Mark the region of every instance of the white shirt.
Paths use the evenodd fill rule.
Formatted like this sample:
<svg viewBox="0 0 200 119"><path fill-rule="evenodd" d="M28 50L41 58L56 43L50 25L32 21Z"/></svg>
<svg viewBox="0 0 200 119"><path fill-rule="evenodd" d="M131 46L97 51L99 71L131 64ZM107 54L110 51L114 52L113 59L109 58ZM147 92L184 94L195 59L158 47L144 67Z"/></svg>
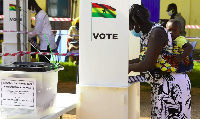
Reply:
<svg viewBox="0 0 200 119"><path fill-rule="evenodd" d="M48 16L45 11L42 10L41 9L35 17L35 27L32 32L37 34L41 33L45 33L46 35L46 36L45 38L45 35L39 35L38 36L40 40L40 50L47 50L47 48L48 44L46 39L47 36L48 41L50 45L51 49L52 50L56 48L56 44L54 36L52 32L52 29L49 21ZM30 34L29 37L29 39L37 35Z"/></svg>

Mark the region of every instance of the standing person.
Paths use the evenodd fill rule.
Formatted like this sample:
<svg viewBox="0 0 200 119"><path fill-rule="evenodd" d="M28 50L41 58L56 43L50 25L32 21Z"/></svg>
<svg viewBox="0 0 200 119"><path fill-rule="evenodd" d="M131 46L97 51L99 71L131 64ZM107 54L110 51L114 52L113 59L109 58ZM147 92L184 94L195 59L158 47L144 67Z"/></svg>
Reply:
<svg viewBox="0 0 200 119"><path fill-rule="evenodd" d="M181 15L181 13L178 13L177 9L177 5L173 3L172 3L168 5L167 10L168 15L171 16L170 19L176 19L180 21L181 23L181 29L182 33L181 34L182 36L186 36L185 25L186 25L185 20Z"/></svg>
<svg viewBox="0 0 200 119"><path fill-rule="evenodd" d="M35 27L32 32L38 34L39 34L43 33L43 35L37 35L39 37L40 44L39 48L40 52L50 52L50 47L52 51L53 50L57 48L56 44L53 33L52 34L52 29L50 24L48 16L45 11L44 11L40 8L35 0L28 0L28 8L31 12L31 13L35 14L36 12L35 21ZM51 55L50 57L50 55L46 55L46 58L44 55L40 55L39 57L39 61L42 62L50 62ZM33 38L35 35L36 37L36 35L30 34L28 35L29 39ZM45 37L44 32L46 35L46 37ZM46 38L47 37L47 40Z"/></svg>
<svg viewBox="0 0 200 119"><path fill-rule="evenodd" d="M31 54L31 62L37 62L36 58L36 54ZM34 43L37 43L37 37L36 36L31 38ZM37 48L36 50L32 45L31 47L31 52L37 52ZM32 24L32 19L31 21L31 28L32 28L36 27Z"/></svg>
<svg viewBox="0 0 200 119"><path fill-rule="evenodd" d="M129 29L133 34L138 33L142 33L141 39L141 43L143 46L143 51L147 52L141 52L142 61L138 62L138 60L129 60L129 71L140 72L146 72L144 76L146 78L137 77L137 82L148 82L151 87L151 118L154 119L191 119L191 96L190 92L191 90L191 86L189 78L186 74L176 73L169 72L160 70L156 67L156 63L161 60L167 66L166 60L171 58L169 57L165 60L160 59L168 52L167 49L172 47L172 41L170 33L163 27L157 24L155 24L149 21L150 15L149 11L141 5L133 4L130 9L129 14ZM171 70L172 66L168 66L168 69Z"/></svg>

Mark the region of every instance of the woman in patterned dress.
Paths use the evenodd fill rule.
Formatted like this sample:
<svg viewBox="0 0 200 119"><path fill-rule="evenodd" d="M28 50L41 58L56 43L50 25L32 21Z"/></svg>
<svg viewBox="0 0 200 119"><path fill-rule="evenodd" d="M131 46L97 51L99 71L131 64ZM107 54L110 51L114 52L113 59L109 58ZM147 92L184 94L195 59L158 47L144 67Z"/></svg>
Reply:
<svg viewBox="0 0 200 119"><path fill-rule="evenodd" d="M172 41L171 36L166 29L157 24L155 24L149 21L150 15L149 11L141 5L135 4L131 6L129 13L129 30L134 34L133 32L142 33L141 40L141 45L146 48L145 56L142 61L135 59L129 61L129 71L140 72L147 72L142 76L128 77L133 82L148 82L151 86L151 119L191 119L191 86L189 78L187 74L176 73L163 71L158 71L156 68L156 64L158 59L167 48L172 47Z"/></svg>

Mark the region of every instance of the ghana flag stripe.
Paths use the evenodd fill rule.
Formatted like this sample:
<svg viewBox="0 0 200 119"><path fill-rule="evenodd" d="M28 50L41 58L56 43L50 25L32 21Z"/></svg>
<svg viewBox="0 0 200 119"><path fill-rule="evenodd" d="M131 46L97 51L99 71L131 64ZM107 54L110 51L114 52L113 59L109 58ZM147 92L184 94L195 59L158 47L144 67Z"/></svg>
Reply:
<svg viewBox="0 0 200 119"><path fill-rule="evenodd" d="M116 18L116 11L115 13L116 9L115 9L110 6L102 4L92 3L92 17L97 17L112 18Z"/></svg>
<svg viewBox="0 0 200 119"><path fill-rule="evenodd" d="M12 11L16 11L16 5L12 4L9 4L9 10ZM21 8L20 6L20 10L21 12Z"/></svg>
<svg viewBox="0 0 200 119"><path fill-rule="evenodd" d="M98 8L94 8L91 10L95 12L92 12L92 17L98 17L111 18L116 18L116 14L114 14L111 12L109 12L111 11L107 9L106 11L105 9L106 13L103 13L102 9L101 12Z"/></svg>
<svg viewBox="0 0 200 119"><path fill-rule="evenodd" d="M116 11L116 9L108 5L95 3L92 3L92 7L95 8L102 8L109 9L113 11Z"/></svg>
<svg viewBox="0 0 200 119"><path fill-rule="evenodd" d="M10 8L8 8L12 11L16 11L16 5L10 4Z"/></svg>
<svg viewBox="0 0 200 119"><path fill-rule="evenodd" d="M92 12L92 18L93 17L106 17L105 14L100 13L100 11L98 9L94 8L93 7L92 11L94 10L96 12Z"/></svg>
<svg viewBox="0 0 200 119"><path fill-rule="evenodd" d="M103 11L105 9L101 8L93 8L92 11L92 13L98 13ZM110 14L116 15L116 12L115 11L107 10L106 8L106 13L103 14L105 14L109 12L109 14Z"/></svg>

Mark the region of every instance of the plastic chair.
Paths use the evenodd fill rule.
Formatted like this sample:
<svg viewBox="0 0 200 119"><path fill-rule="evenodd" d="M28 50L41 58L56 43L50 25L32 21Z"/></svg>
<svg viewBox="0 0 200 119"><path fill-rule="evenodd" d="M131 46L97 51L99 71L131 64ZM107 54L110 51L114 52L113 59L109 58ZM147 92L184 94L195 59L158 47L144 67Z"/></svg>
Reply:
<svg viewBox="0 0 200 119"><path fill-rule="evenodd" d="M193 51L194 51L197 44L197 41L191 41L189 42L193 47L191 54L193 55Z"/></svg>

